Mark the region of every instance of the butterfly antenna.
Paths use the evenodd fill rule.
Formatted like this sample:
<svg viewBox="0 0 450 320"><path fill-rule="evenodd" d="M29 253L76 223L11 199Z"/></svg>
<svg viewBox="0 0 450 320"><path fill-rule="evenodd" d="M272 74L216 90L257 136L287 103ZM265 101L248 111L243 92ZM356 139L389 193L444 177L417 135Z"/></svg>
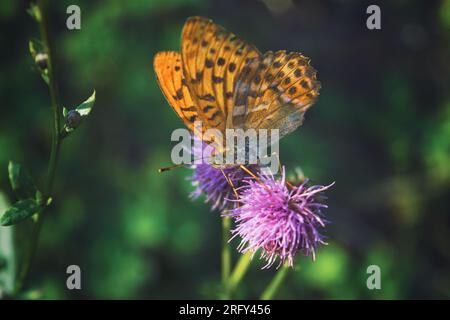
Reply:
<svg viewBox="0 0 450 320"><path fill-rule="evenodd" d="M172 170L182 166L185 166L185 164L178 164L176 165L165 167L158 169L158 170L160 173Z"/></svg>
<svg viewBox="0 0 450 320"><path fill-rule="evenodd" d="M253 172L243 165L241 163L240 168L249 174L258 182L268 191L270 190L266 187L266 186L257 175L253 173Z"/></svg>
<svg viewBox="0 0 450 320"><path fill-rule="evenodd" d="M235 195L237 201L238 200L237 205L239 208L239 195L236 188L235 187L233 182L230 177L227 176L223 169L219 168L226 180L233 190L233 191Z"/></svg>
<svg viewBox="0 0 450 320"><path fill-rule="evenodd" d="M181 163L176 165L165 167L158 169L158 170L160 173L172 170L177 168L180 167L188 165L188 164ZM202 157L200 158L194 159L193 162L194 163L199 160L203 160L208 159L208 157Z"/></svg>

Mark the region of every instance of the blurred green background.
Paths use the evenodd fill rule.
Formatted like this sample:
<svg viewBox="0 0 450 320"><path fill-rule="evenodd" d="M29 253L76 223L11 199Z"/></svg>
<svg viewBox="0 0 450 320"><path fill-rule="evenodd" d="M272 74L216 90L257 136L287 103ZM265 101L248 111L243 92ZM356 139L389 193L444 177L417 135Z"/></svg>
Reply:
<svg viewBox="0 0 450 320"><path fill-rule="evenodd" d="M183 125L166 102L157 85L152 66L152 57L159 50L178 50L181 28L186 18L195 14L209 17L258 47L261 51L284 49L302 52L311 58L323 87L318 103L307 113L304 126L280 142L281 160L291 169L299 165L314 182L324 184L337 181L329 193L327 216L332 223L327 229L329 246L319 249L316 263L299 256L296 270L283 285L277 297L288 299L312 298L353 299L450 298L450 94L450 1L381 1L382 30L370 31L365 26L367 2L354 0L318 1L265 0L243 1L233 0L213 1L199 0L81 1L51 1L51 29L61 100L66 107L73 107L89 96L94 87L97 91L97 99L92 116L63 143L55 185L54 201L47 215L36 260L26 287L29 297L48 298L211 298L220 282L220 216L201 201L191 202L188 195L192 188L186 179L191 170L181 168L161 175L156 169L170 164L171 131ZM3 200L14 201L8 181L7 164L10 159L27 165L40 186L45 178L50 143L51 115L47 88L34 70L28 50L28 39L39 36L37 26L26 13L27 1L3 0L0 4L1 65L0 86L0 188ZM275 271L258 269L264 264L255 260L237 296L256 299ZM66 267L71 264L80 265L82 272L82 291L66 290ZM81 6L81 30L70 31L65 28L66 9L71 3ZM380 265L382 274L382 289L370 291L366 286L366 267L372 264Z"/></svg>

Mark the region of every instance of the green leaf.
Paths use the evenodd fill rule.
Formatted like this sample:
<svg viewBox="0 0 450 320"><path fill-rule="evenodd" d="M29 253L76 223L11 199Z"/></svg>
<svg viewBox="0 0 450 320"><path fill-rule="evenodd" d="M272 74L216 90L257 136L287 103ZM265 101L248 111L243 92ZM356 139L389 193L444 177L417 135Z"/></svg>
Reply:
<svg viewBox="0 0 450 320"><path fill-rule="evenodd" d="M75 109L69 110L64 107L63 110L63 115L66 122L63 128L60 133L60 137L63 138L67 137L71 133L77 128L84 118L89 115L94 105L96 98L96 91L94 90L91 96L86 100L76 107Z"/></svg>
<svg viewBox="0 0 450 320"><path fill-rule="evenodd" d="M37 50L35 42L32 40L30 40L29 43L29 50L33 60L34 61L37 54Z"/></svg>
<svg viewBox="0 0 450 320"><path fill-rule="evenodd" d="M14 242L14 234L16 230L13 228L0 228L0 260L3 260L0 263L0 295L2 294L11 295L13 291L14 287L16 268L16 258ZM2 212L8 208L9 204L5 195L0 191L0 212Z"/></svg>
<svg viewBox="0 0 450 320"><path fill-rule="evenodd" d="M40 39L34 38L33 38L29 40L28 45L29 50L30 54L33 59L34 62L37 54L38 55L40 53L46 53L47 51L45 46Z"/></svg>
<svg viewBox="0 0 450 320"><path fill-rule="evenodd" d="M90 114L90 113L95 102L96 96L96 94L95 89L93 93L87 100L86 100L78 106L77 105L76 109L81 116L84 117Z"/></svg>
<svg viewBox="0 0 450 320"><path fill-rule="evenodd" d="M31 3L29 8L27 10L28 13L35 21L39 23L40 22L42 17L41 14L39 7L34 3Z"/></svg>
<svg viewBox="0 0 450 320"><path fill-rule="evenodd" d="M49 82L48 70L45 70L41 72L41 74L42 78L47 85L49 85L50 81Z"/></svg>
<svg viewBox="0 0 450 320"><path fill-rule="evenodd" d="M45 83L49 86L49 79L47 63L49 63L45 60L42 60L42 56L44 55L48 58L45 47L39 40L30 40L29 43L29 51L34 63L37 67L37 69ZM39 61L43 61L44 65Z"/></svg>
<svg viewBox="0 0 450 320"><path fill-rule="evenodd" d="M11 186L17 197L20 199L34 198L36 194L37 189L30 175L20 164L10 161L8 167L9 178Z"/></svg>
<svg viewBox="0 0 450 320"><path fill-rule="evenodd" d="M26 199L24 200L20 200L17 202L10 208L6 211L0 219L0 225L4 226L8 226L16 224L30 217L39 212L41 208L37 202L33 199Z"/></svg>

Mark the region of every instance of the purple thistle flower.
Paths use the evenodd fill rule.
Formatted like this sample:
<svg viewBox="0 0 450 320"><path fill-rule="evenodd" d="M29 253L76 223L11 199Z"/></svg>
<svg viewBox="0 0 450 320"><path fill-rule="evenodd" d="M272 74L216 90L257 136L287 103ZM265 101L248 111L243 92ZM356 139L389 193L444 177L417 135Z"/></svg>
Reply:
<svg viewBox="0 0 450 320"><path fill-rule="evenodd" d="M237 249L242 253L249 251L255 253L258 249L262 249L261 258L267 262L263 269L271 267L279 257L278 267L286 261L292 268L294 256L301 250L307 256L311 255L314 261L316 247L320 244L326 244L323 236L319 233L319 229L325 227L326 221L322 219L320 210L328 207L320 202L321 198L319 194L333 185L325 186L307 186L307 180L296 187L286 182L284 167L280 179L276 179L271 175L260 175L260 181L252 180L245 180L246 187L240 190L238 205L227 214L234 217L238 226L232 231L233 237L240 236L241 241Z"/></svg>
<svg viewBox="0 0 450 320"><path fill-rule="evenodd" d="M251 180L252 176L248 173L238 166L231 167L220 169L205 163L201 163L193 166L194 172L190 179L196 188L191 194L190 197L196 200L202 193L205 194L205 203L211 203L213 210L217 209L221 210L226 208L230 209L236 204L229 199L236 199L235 191L231 185L227 180L228 177L235 189L242 187L244 181ZM254 165L248 166L247 167L254 175L258 174L259 170L258 166Z"/></svg>

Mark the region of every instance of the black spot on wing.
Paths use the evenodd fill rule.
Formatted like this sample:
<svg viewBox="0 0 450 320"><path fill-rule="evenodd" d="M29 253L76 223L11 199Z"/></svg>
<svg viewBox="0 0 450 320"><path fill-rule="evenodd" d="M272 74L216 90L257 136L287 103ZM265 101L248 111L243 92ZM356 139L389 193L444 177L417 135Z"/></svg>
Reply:
<svg viewBox="0 0 450 320"><path fill-rule="evenodd" d="M179 89L176 91L176 95L172 97L176 100L180 100L183 99L183 94L181 89Z"/></svg>
<svg viewBox="0 0 450 320"><path fill-rule="evenodd" d="M297 90L296 87L291 87L288 91L289 94L291 95L295 94Z"/></svg>
<svg viewBox="0 0 450 320"><path fill-rule="evenodd" d="M213 83L220 83L224 81L224 78L215 76L213 74L212 79Z"/></svg>
<svg viewBox="0 0 450 320"><path fill-rule="evenodd" d="M208 119L210 121L212 121L217 117L221 115L221 112L219 111L217 111L213 113Z"/></svg>
<svg viewBox="0 0 450 320"><path fill-rule="evenodd" d="M195 106L191 106L189 107L181 107L180 109L183 111L196 111L196 107Z"/></svg>
<svg viewBox="0 0 450 320"><path fill-rule="evenodd" d="M210 110L214 109L216 107L209 105L208 105L203 108L203 112L206 113Z"/></svg>
<svg viewBox="0 0 450 320"><path fill-rule="evenodd" d="M207 95L197 96L198 98L199 99L207 101L215 101L215 97L211 94L205 94Z"/></svg>

